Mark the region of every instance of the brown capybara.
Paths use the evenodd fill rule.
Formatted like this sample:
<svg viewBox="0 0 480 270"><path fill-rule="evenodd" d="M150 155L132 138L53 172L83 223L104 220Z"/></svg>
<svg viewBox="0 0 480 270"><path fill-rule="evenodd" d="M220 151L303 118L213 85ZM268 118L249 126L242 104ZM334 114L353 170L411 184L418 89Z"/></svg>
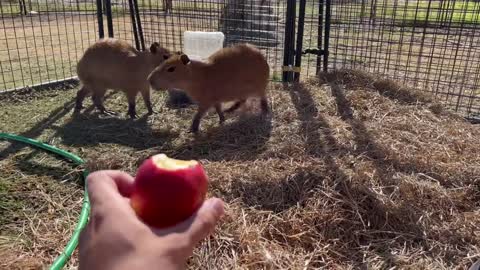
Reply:
<svg viewBox="0 0 480 270"><path fill-rule="evenodd" d="M184 91L198 104L199 108L192 122L191 131L195 133L198 132L200 121L209 108L214 106L222 124L225 119L221 107L221 102L237 101L234 105L224 112L232 112L243 104L247 98L255 96L261 98L261 106L263 114L269 113L268 104L266 95L270 69L264 55L256 48L249 44L239 44L234 46L223 48L213 54L205 61L190 60L186 54L174 55L159 66L149 75L148 80L154 90L165 89L180 89Z"/></svg>
<svg viewBox="0 0 480 270"><path fill-rule="evenodd" d="M135 100L139 92L141 93L149 114L153 113L150 97L150 86L147 79L152 70L153 70L171 56L170 51L160 46L157 42L153 43L148 51L139 51L126 42L117 39L107 38L98 41L87 49L77 65L77 73L83 87L77 92L75 112L79 112L83 107L82 102L87 95L92 94L93 103L100 112L106 114L114 114L106 109L103 104L103 99L107 89L119 90L125 92L128 100L128 115L132 118L136 118Z"/></svg>

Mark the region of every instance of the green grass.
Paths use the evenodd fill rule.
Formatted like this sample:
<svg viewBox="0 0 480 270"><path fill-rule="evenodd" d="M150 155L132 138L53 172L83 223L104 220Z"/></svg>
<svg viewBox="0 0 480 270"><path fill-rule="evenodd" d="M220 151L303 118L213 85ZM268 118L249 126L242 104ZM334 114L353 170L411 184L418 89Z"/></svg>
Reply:
<svg viewBox="0 0 480 270"><path fill-rule="evenodd" d="M409 25L418 24L432 24L451 21L452 24L480 24L480 3L476 2L468 2L458 1L454 3L443 4L439 1L432 1L422 0L417 2L411 1L394 5L392 1L385 4L382 2L377 2L376 9L372 9L370 4L363 5L354 3L341 5L332 5L333 12L332 23L338 24L357 19L369 20L370 19L382 19L395 20L396 23ZM306 13L306 17L317 16L318 12L318 6L307 2ZM297 4L297 15L299 11L299 7Z"/></svg>
<svg viewBox="0 0 480 270"><path fill-rule="evenodd" d="M0 85L4 85L5 89L11 89L25 86L29 86L44 82L52 81L75 76L75 71L74 69L76 62L75 60L70 60L63 56L62 58L58 58L54 61L51 59L41 61L40 66L37 66L37 62L32 60L29 68L28 61L12 61L11 65L3 65L3 73L0 77Z"/></svg>
<svg viewBox="0 0 480 270"><path fill-rule="evenodd" d="M272 77L271 75L271 80L274 81L278 82L281 81L281 73L279 72L273 72Z"/></svg>
<svg viewBox="0 0 480 270"><path fill-rule="evenodd" d="M31 4L31 9L27 2L27 11L46 12L62 12L79 11L83 12L87 11L92 12L96 12L97 9L95 3L80 3L79 5L73 4L61 4L61 2L53 3L49 4L43 3L37 1ZM223 6L223 4L215 3L173 2L173 9L179 11L219 11ZM20 15L20 7L18 2L7 2L0 4L0 14L5 15ZM142 11L147 10L163 9L162 1L156 0L139 0L138 3L139 7ZM112 5L111 9L113 14L123 14L129 12L129 8L127 4L123 5Z"/></svg>
<svg viewBox="0 0 480 270"><path fill-rule="evenodd" d="M80 5L64 4L58 3L54 4L38 3L32 3L31 8L27 3L27 12L31 11L40 12L61 12L65 11L69 12L74 11L79 11L83 12L87 11L94 12L96 11L96 5L89 3L81 3ZM7 4L1 4L0 11L2 15L20 15L20 7L18 3L9 3Z"/></svg>
<svg viewBox="0 0 480 270"><path fill-rule="evenodd" d="M458 2L443 4L440 1L436 2L421 0L422 1L402 3L395 6L391 3L386 6L378 3L373 11L371 5L352 4L340 5L332 5L335 14L332 19L334 23L340 23L347 19L358 18L368 19L372 18L379 19L393 19L404 24L428 24L446 21L450 21L454 24L480 24L480 4L476 2ZM31 5L33 10L38 12L73 11L96 11L96 7L94 3L66 4L48 4L37 1ZM173 9L179 11L217 11L223 8L223 4L211 3L179 2L173 2ZM0 3L0 12L4 15L11 15L20 14L20 8L18 2L14 1ZM144 10L153 9L163 9L163 1L159 0L138 0L139 7ZM306 10L307 17L318 13L318 5L307 1ZM128 11L128 6L112 5L112 14L123 14ZM30 10L30 5L27 4L27 9ZM299 10L299 5L297 5L297 14Z"/></svg>
<svg viewBox="0 0 480 270"><path fill-rule="evenodd" d="M417 3L410 2L406 5L398 6L396 9L392 7L388 7L385 11L381 10L377 10L378 16L390 19L401 20L406 22L429 23L449 22L450 21L454 24L480 24L480 3L474 2L457 2L449 4L443 4L440 2L418 1Z"/></svg>
<svg viewBox="0 0 480 270"><path fill-rule="evenodd" d="M12 195L14 188L13 181L4 175L0 180L0 197L2 198L0 201L0 211L3 213L0 216L0 227L2 227L9 222L14 214L20 212L24 205L24 202L17 197Z"/></svg>

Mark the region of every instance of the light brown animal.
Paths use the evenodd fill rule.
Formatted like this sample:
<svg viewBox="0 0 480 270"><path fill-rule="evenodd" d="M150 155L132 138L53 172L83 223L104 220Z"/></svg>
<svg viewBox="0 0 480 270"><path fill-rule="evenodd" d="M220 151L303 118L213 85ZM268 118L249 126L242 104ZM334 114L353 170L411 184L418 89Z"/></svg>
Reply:
<svg viewBox="0 0 480 270"><path fill-rule="evenodd" d="M248 97L256 96L261 98L261 106L263 115L269 112L266 94L270 69L264 55L254 46L247 44L241 44L221 49L212 55L205 61L190 60L186 54L174 55L159 66L149 75L148 80L154 90L165 89L182 89L199 105L198 110L192 122L191 131L195 133L198 132L200 121L209 108L215 107L221 123L225 120L221 107L221 102L237 101L234 105L224 112L232 112L242 105Z"/></svg>
<svg viewBox="0 0 480 270"><path fill-rule="evenodd" d="M100 112L106 114L114 114L106 109L103 104L104 96L108 88L125 92L128 100L128 115L132 118L136 118L135 100L140 91L149 114L154 114L152 107L150 97L150 86L147 80L148 75L159 65L171 56L170 51L162 47L156 42L152 44L149 51L138 51L127 42L111 38L106 38L98 41L87 49L77 65L77 73L83 87L77 92L75 112L79 112L83 107L82 102L87 95L92 94L93 103Z"/></svg>

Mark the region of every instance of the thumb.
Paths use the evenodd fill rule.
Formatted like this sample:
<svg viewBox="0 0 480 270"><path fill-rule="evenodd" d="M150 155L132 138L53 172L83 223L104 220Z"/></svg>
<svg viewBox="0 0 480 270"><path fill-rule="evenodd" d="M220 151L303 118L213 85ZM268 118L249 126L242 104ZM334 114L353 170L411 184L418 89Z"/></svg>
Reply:
<svg viewBox="0 0 480 270"><path fill-rule="evenodd" d="M186 236L189 238L192 243L197 244L205 238L212 232L224 213L224 205L223 201L217 198L211 198L204 202L200 209L198 210L196 214L191 217L188 223L191 224L185 232Z"/></svg>

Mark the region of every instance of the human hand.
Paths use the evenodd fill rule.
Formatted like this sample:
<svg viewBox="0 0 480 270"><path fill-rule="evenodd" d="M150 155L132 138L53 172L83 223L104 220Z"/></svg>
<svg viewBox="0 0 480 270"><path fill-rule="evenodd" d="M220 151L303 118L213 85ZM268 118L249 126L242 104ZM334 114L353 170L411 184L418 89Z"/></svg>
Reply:
<svg viewBox="0 0 480 270"><path fill-rule="evenodd" d="M87 269L91 270L100 269L184 269L187 259L191 256L196 245L211 233L224 213L224 205L220 199L212 198L205 201L198 211L187 220L177 225L167 229L156 229L148 226L139 219L130 205L129 199L132 189L133 177L124 172L107 170L94 172L87 177L87 188L91 205L91 214L89 222L80 237L79 250L80 270Z"/></svg>

